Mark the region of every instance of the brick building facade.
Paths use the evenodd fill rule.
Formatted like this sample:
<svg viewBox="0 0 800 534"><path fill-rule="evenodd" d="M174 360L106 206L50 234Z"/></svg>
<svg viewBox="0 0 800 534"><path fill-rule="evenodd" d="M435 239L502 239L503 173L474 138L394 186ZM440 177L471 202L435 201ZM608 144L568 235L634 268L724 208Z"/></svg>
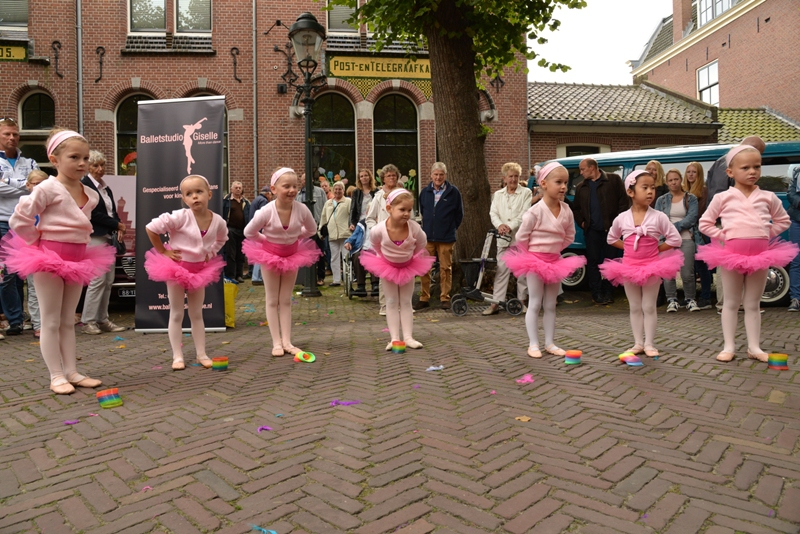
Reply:
<svg viewBox="0 0 800 534"><path fill-rule="evenodd" d="M27 13L14 11L25 2L0 3L0 51L0 113L21 120L23 152L45 164L43 141L53 124L83 131L93 147L103 151L108 159L107 173L133 173L134 165L123 165L135 149L135 100L179 98L207 95L225 95L227 112L226 177L244 182L247 196L252 197L257 184L263 184L274 168L286 165L304 169L304 120L293 87L284 88L288 52L298 73L286 29L304 10L313 13L323 26L336 25L323 48L326 58L369 58L379 63L406 62L402 48L390 47L379 55L371 54L366 33L343 27L339 21L330 22L323 3L298 0L289 2L241 0L82 0L79 10L75 0L28 0ZM389 162L399 164L403 175L415 170L422 187L428 183L430 166L437 160L435 106L429 78L379 72L370 78L334 75L329 73L327 86L316 94L315 164L338 174L341 169L354 178L358 169L372 169ZM508 73L501 88L479 93L483 120L492 129L485 146L490 177L497 183L503 162L518 161L525 167L528 157L526 126L526 81L524 73ZM422 62L427 60L425 51L418 55Z"/></svg>

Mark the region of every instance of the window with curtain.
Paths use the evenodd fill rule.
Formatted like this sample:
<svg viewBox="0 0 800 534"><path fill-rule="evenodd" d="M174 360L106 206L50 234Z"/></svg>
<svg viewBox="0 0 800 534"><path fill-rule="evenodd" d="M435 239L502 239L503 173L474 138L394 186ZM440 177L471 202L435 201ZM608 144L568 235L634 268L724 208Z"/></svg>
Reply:
<svg viewBox="0 0 800 534"><path fill-rule="evenodd" d="M177 22L177 32L210 32L212 28L211 19L212 19L211 0L176 0Z"/></svg>
<svg viewBox="0 0 800 534"><path fill-rule="evenodd" d="M335 93L329 93L321 96L315 100L311 121L312 149L312 168L316 170L322 168L332 184L336 175L341 175L341 171L345 172L344 178L348 178L348 183L353 184L356 178L355 171L356 154L355 137L355 114L353 106L345 97ZM315 172L315 178L319 175Z"/></svg>
<svg viewBox="0 0 800 534"><path fill-rule="evenodd" d="M117 111L116 117L117 139L117 151L116 174L121 175L134 175L136 167L137 133L138 123L138 102L142 101L153 100L150 96L142 94L137 94L129 97L122 101Z"/></svg>
<svg viewBox="0 0 800 534"><path fill-rule="evenodd" d="M359 28L348 25L345 21L355 12L355 8L341 5L335 5L331 6L329 1L328 5L330 9L328 12L328 32L357 32Z"/></svg>
<svg viewBox="0 0 800 534"><path fill-rule="evenodd" d="M134 32L139 31L166 31L166 13L165 4L166 0L130 0L130 31Z"/></svg>
<svg viewBox="0 0 800 534"><path fill-rule="evenodd" d="M5 26L27 26L28 22L28 0L0 0L0 25Z"/></svg>
<svg viewBox="0 0 800 534"><path fill-rule="evenodd" d="M53 99L48 95L44 93L34 93L25 99L22 105L21 124L23 130L49 130L55 126L55 107Z"/></svg>

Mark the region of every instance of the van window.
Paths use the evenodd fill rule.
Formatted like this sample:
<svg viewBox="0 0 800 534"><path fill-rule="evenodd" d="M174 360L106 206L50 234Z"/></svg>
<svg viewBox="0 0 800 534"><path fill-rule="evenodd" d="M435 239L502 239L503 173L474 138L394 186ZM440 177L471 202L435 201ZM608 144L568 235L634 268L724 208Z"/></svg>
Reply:
<svg viewBox="0 0 800 534"><path fill-rule="evenodd" d="M691 161L685 161L687 162L675 163L661 163L664 169L665 175L671 168L676 168L680 171L682 176L684 174L686 168ZM703 168L705 180L707 181L708 177L708 172L712 166L715 162L715 160L710 161L699 161L699 162ZM634 168L634 170L645 170L646 166L646 162L641 164L637 164Z"/></svg>
<svg viewBox="0 0 800 534"><path fill-rule="evenodd" d="M583 177L580 173L580 169L577 168L573 169L568 169L570 177L569 180L569 186L567 195L574 195L576 187L583 181ZM624 167L620 165L614 166L600 166L600 169L608 174L617 174L620 178L624 179L623 173L624 171Z"/></svg>
<svg viewBox="0 0 800 534"><path fill-rule="evenodd" d="M766 158L762 161L761 177L757 185L762 189L768 191L786 193L789 184L791 173L790 167L800 163L800 156L794 156L792 157Z"/></svg>

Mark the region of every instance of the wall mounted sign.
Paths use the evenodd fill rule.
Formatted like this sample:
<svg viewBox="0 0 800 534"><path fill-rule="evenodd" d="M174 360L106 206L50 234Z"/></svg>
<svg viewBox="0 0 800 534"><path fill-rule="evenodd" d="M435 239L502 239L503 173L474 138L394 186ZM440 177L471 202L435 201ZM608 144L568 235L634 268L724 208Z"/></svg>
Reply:
<svg viewBox="0 0 800 534"><path fill-rule="evenodd" d="M351 78L356 77L393 79L430 79L430 61L426 58L418 58L414 61L408 58L357 56L334 56L328 55L328 76Z"/></svg>
<svg viewBox="0 0 800 534"><path fill-rule="evenodd" d="M28 50L26 46L14 46L0 45L0 61L27 61L27 50Z"/></svg>

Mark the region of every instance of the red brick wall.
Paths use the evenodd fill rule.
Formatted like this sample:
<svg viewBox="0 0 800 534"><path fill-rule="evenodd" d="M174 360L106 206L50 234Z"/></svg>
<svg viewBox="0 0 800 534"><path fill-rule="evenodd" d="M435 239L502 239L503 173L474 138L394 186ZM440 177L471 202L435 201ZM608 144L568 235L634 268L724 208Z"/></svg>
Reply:
<svg viewBox="0 0 800 534"><path fill-rule="evenodd" d="M498 90L487 84L487 92L491 97L497 109L497 120L484 123L493 130L486 138L485 148L487 171L492 191L502 187L502 178L501 167L508 162L514 162L519 163L523 170L523 177L527 172L528 158L527 135L527 75L522 72L513 72L510 67L502 77L506 84Z"/></svg>
<svg viewBox="0 0 800 534"><path fill-rule="evenodd" d="M696 70L718 59L719 75L720 107L732 107L749 108L767 106L795 120L800 122L800 101L798 87L800 76L800 41L797 34L800 23L800 11L797 0L768 0L695 44L690 48L647 72L646 79L691 97L697 98Z"/></svg>

